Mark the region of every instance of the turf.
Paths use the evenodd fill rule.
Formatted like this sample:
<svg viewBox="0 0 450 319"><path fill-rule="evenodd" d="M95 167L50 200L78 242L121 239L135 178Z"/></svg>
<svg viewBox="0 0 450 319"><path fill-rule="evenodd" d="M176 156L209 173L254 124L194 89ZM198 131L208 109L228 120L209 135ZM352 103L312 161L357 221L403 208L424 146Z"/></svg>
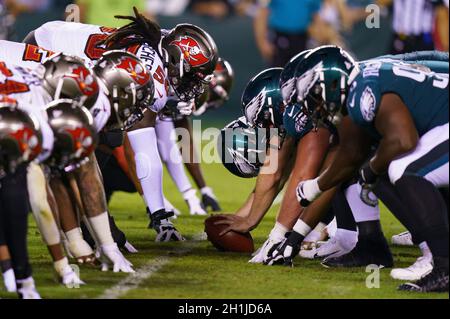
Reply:
<svg viewBox="0 0 450 319"><path fill-rule="evenodd" d="M168 198L185 213L175 221L178 228L187 238L188 242L160 244L154 242L155 233L146 228L148 223L143 204L139 196L135 194L116 193L109 206L119 225L126 233L128 238L140 252L128 256L137 269L145 265L160 260L160 256L170 256L169 262L136 288L127 292L122 298L314 298L381 298L385 299L398 298L448 298L449 294L424 294L400 292L395 289L400 284L389 277L389 269L381 269L380 288L366 288L366 279L369 274L364 268L346 269L325 269L316 261L297 259L295 268L270 267L247 264L249 258L246 254L222 253L215 250L209 242L192 239L203 231L203 217L192 217L187 214L186 205L165 173L164 187ZM80 269L81 278L88 284L78 289L69 289L57 283L49 256L41 240L34 223L30 217L29 240L29 250L37 287L43 298L96 298L101 296L103 292L125 278L128 274L117 274L110 272L101 272L95 268L84 266ZM252 188L254 181L236 178L230 175L220 164L204 165L205 175L209 183L214 189L225 212L231 212L239 207ZM407 247L392 247L396 266L408 266L420 255L418 249ZM262 244L273 225L278 206L274 206L258 228L252 232L257 247ZM382 214L382 222L385 234L389 238L405 229L383 207ZM15 298L15 294L9 294L0 288L0 298ZM180 247L187 248L180 252Z"/></svg>

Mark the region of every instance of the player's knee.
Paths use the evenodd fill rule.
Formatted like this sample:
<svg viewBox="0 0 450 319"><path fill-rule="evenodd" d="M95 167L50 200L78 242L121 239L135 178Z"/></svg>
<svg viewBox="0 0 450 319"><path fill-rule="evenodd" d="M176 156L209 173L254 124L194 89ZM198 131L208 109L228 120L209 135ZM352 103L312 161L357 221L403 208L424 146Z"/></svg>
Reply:
<svg viewBox="0 0 450 319"><path fill-rule="evenodd" d="M152 169L150 159L145 153L136 153L135 155L136 169L136 174L139 180L147 179L150 175L151 169Z"/></svg>

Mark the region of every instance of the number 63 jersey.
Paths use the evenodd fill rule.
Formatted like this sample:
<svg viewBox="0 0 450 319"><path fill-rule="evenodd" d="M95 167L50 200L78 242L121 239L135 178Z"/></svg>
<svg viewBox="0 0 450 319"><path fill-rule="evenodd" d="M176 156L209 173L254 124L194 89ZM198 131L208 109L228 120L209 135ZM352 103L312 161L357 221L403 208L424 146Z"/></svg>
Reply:
<svg viewBox="0 0 450 319"><path fill-rule="evenodd" d="M89 61L94 62L101 58L102 54L106 52L106 48L100 43L104 40L117 29L71 22L55 21L44 24L33 32L38 46L52 51L64 53L77 56ZM127 51L134 54L140 58L154 78L155 92L155 103L150 107L152 111L158 112L166 105L169 86L168 81L165 73L162 61L154 48L144 42L143 44L128 47Z"/></svg>
<svg viewBox="0 0 450 319"><path fill-rule="evenodd" d="M435 127L448 123L449 109L449 103L448 84L449 80L448 71L449 62L442 62L438 71L446 73L435 73L423 64L419 65L397 61L370 60L360 63L350 75L350 89L347 101L347 110L350 116L355 123L367 129L372 136L377 139L381 138L377 132L374 123L383 94L393 93L399 96L408 109L414 121L419 137Z"/></svg>

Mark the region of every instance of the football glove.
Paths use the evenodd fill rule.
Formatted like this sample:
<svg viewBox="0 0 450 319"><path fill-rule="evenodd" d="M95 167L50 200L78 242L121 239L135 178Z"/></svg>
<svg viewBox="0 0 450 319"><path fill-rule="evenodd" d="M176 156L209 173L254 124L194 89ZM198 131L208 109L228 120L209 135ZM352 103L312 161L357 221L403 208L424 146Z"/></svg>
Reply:
<svg viewBox="0 0 450 319"><path fill-rule="evenodd" d="M373 191L376 185L378 179L378 175L374 172L370 166L370 162L368 162L359 170L359 177L358 182L361 186L360 199L366 204L372 207L378 206L378 202L377 198L371 198L370 195Z"/></svg>
<svg viewBox="0 0 450 319"><path fill-rule="evenodd" d="M185 239L179 232L172 223L168 220L162 220L156 230L157 231L157 235L155 241L158 242L181 241L184 241Z"/></svg>
<svg viewBox="0 0 450 319"><path fill-rule="evenodd" d="M272 265L282 265L289 266L293 267L293 260L295 256L299 253L301 241L303 240L304 236L294 231L285 239L285 240L268 252L268 256L264 260L263 264L271 266Z"/></svg>
<svg viewBox="0 0 450 319"><path fill-rule="evenodd" d="M201 189L202 199L202 203L205 210L207 210L209 206L213 212L220 212L221 208L215 195L210 187L205 187Z"/></svg>
<svg viewBox="0 0 450 319"><path fill-rule="evenodd" d="M260 248L253 254L253 258L248 263L263 263L265 259L271 255L273 251L284 239L288 237L290 233L288 232L286 228L277 222L275 226L272 230L268 238Z"/></svg>
<svg viewBox="0 0 450 319"><path fill-rule="evenodd" d="M312 202L320 196L322 192L319 187L318 184L318 178L317 178L313 180L307 180L299 183L297 187L296 192L297 199L302 207L306 207Z"/></svg>
<svg viewBox="0 0 450 319"><path fill-rule="evenodd" d="M196 195L196 190L194 189L189 189L188 191L184 192L183 196L185 200L188 205L190 211L190 215L198 215L203 216L207 215L207 213L202 205L202 204L199 199Z"/></svg>
<svg viewBox="0 0 450 319"><path fill-rule="evenodd" d="M117 272L134 273L133 266L123 255L120 251L116 243L112 243L114 244L102 245L100 249L100 260L102 264L102 271L108 271L112 265L113 272Z"/></svg>
<svg viewBox="0 0 450 319"><path fill-rule="evenodd" d="M178 112L182 115L187 116L191 115L194 109L195 104L195 100L194 99L188 102L180 101L177 104L177 108Z"/></svg>

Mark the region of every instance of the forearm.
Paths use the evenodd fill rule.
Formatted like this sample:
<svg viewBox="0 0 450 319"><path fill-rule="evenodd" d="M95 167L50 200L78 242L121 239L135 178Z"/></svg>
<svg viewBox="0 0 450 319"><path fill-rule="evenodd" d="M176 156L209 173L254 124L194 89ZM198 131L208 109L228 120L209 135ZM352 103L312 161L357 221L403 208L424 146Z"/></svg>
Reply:
<svg viewBox="0 0 450 319"><path fill-rule="evenodd" d="M258 46L260 46L267 40L268 30L268 23L267 23L269 12L267 8L260 8L258 11L254 20L254 27L255 39Z"/></svg>
<svg viewBox="0 0 450 319"><path fill-rule="evenodd" d="M448 51L449 49L449 13L448 9L444 6L441 6L436 9L436 13L437 27L438 32L443 51Z"/></svg>
<svg viewBox="0 0 450 319"><path fill-rule="evenodd" d="M273 175L262 175L258 176L258 179L253 197L253 202L249 213L247 217L248 218L248 222L253 230L260 222L271 207L273 202L279 191L279 186L281 179L272 174Z"/></svg>
<svg viewBox="0 0 450 319"><path fill-rule="evenodd" d="M381 141L375 154L370 161L370 166L374 173L378 175L382 174L386 172L388 168L390 163L397 157L407 152L412 149L412 145L406 145L398 138L395 137L391 138L383 138Z"/></svg>
<svg viewBox="0 0 450 319"><path fill-rule="evenodd" d="M252 191L243 205L236 211L235 215L245 218L246 218L249 216L251 208L253 204L254 198L254 191Z"/></svg>

